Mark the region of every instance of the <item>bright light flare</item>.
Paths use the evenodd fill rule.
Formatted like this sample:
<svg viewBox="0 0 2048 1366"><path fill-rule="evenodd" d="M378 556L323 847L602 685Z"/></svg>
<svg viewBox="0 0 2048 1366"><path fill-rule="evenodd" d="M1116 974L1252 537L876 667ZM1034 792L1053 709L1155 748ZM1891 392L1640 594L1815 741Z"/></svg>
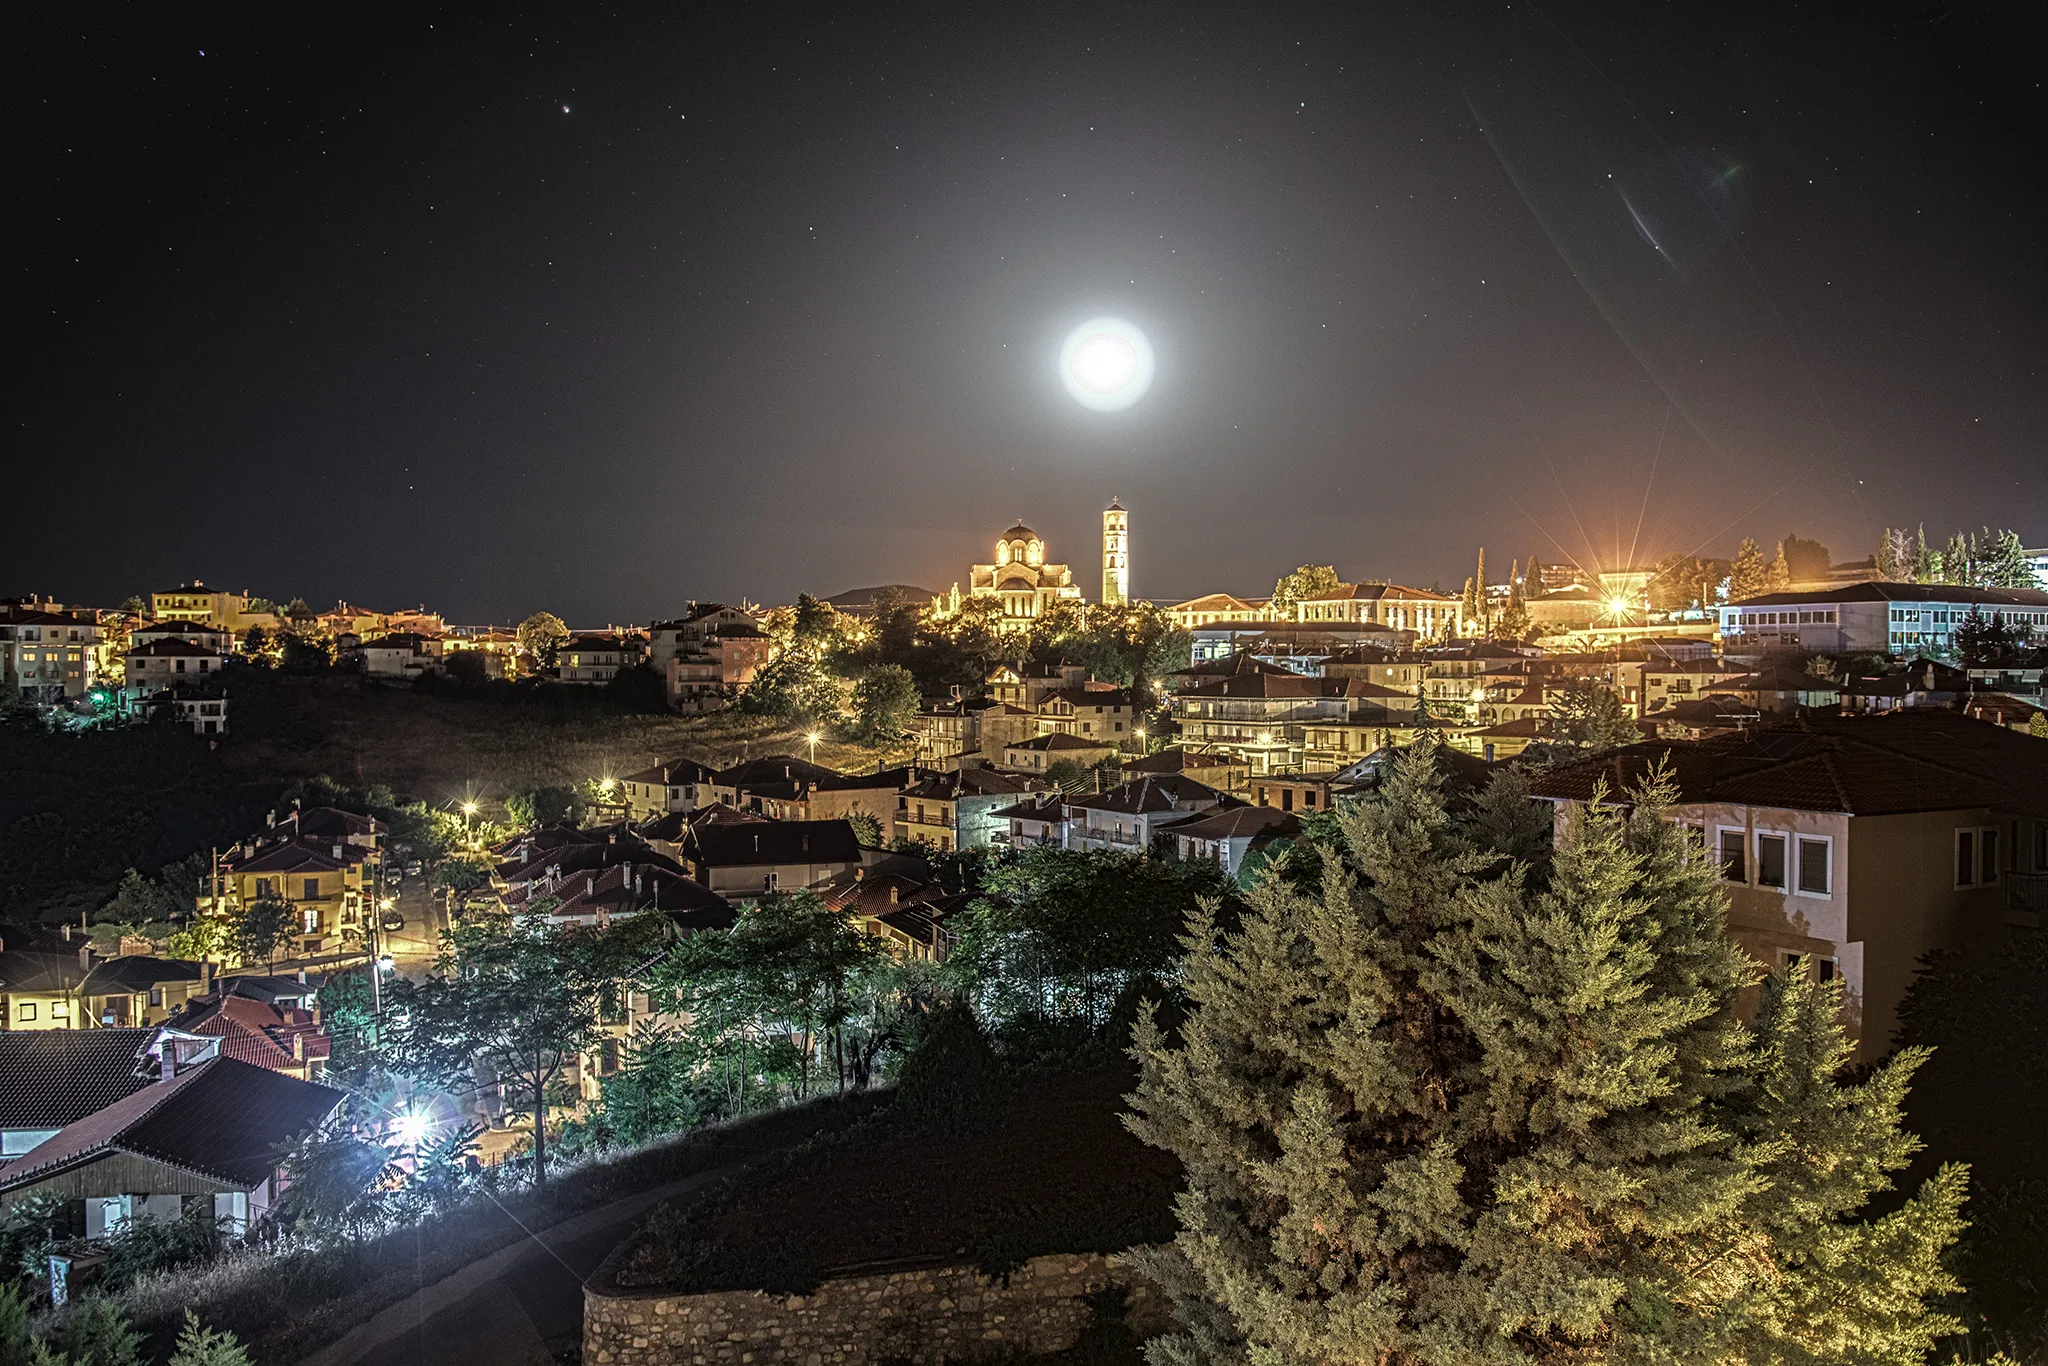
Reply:
<svg viewBox="0 0 2048 1366"><path fill-rule="evenodd" d="M433 1124L432 1116L416 1110L409 1110L399 1114L393 1121L392 1130L401 1143L407 1146L415 1146L423 1139Z"/></svg>
<svg viewBox="0 0 2048 1366"><path fill-rule="evenodd" d="M1611 597L1606 604L1611 615L1618 617L1628 615L1633 609L1633 605L1628 599L1621 597Z"/></svg>
<svg viewBox="0 0 2048 1366"><path fill-rule="evenodd" d="M1106 316L1089 320L1070 332L1061 350L1059 365L1061 377L1070 395L1085 407L1098 411L1116 411L1133 405L1147 393L1154 374L1154 355L1148 340L1136 326L1124 320Z"/></svg>

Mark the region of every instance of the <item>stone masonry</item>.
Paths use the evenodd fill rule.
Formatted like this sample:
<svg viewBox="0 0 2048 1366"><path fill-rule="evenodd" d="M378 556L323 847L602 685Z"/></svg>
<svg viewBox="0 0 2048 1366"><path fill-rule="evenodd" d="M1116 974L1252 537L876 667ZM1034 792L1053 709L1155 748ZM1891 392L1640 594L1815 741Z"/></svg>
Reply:
<svg viewBox="0 0 2048 1366"><path fill-rule="evenodd" d="M1092 1315L1086 1296L1116 1284L1128 1289L1128 1322L1142 1337L1166 1328L1165 1302L1150 1283L1096 1253L1037 1256L1003 1279L988 1279L968 1266L947 1266L827 1280L808 1296L772 1296L752 1290L687 1295L598 1290L602 1274L585 1287L584 1362L588 1366L870 1366L887 1361L932 1366L1001 1354L1059 1351L1073 1346Z"/></svg>

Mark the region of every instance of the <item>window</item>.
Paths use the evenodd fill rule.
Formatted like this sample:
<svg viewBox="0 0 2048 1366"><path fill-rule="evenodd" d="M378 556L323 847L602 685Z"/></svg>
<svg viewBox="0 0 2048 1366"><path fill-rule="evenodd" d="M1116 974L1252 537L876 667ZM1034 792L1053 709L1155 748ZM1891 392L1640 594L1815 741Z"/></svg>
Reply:
<svg viewBox="0 0 2048 1366"><path fill-rule="evenodd" d="M1975 830L1958 829L1955 834L1955 854L1956 886L1960 888L1976 885Z"/></svg>
<svg viewBox="0 0 2048 1366"><path fill-rule="evenodd" d="M1735 882L1747 882L1744 854L1744 832L1740 830L1724 830L1720 831L1719 842L1720 858L1724 879Z"/></svg>
<svg viewBox="0 0 2048 1366"><path fill-rule="evenodd" d="M149 991L149 1006L154 1007L161 1007L163 1003L163 990L161 986L152 986Z"/></svg>
<svg viewBox="0 0 2048 1366"><path fill-rule="evenodd" d="M1757 880L1759 885L1783 890L1786 886L1787 839L1783 834L1761 834L1757 835Z"/></svg>
<svg viewBox="0 0 2048 1366"><path fill-rule="evenodd" d="M34 1021L37 1017L37 1007L35 1002L23 1002L18 1006L17 1018L22 1022Z"/></svg>
<svg viewBox="0 0 2048 1366"><path fill-rule="evenodd" d="M1808 955L1787 951L1782 956L1783 965L1788 971L1803 961L1808 961L1812 979L1818 982L1828 982L1834 980L1837 974L1837 961L1831 957L1816 955Z"/></svg>
<svg viewBox="0 0 2048 1366"><path fill-rule="evenodd" d="M255 880L254 896L256 900L265 900L273 897L273 886L270 879L260 877Z"/></svg>
<svg viewBox="0 0 2048 1366"><path fill-rule="evenodd" d="M777 889L777 870L770 869L764 873L763 890L771 892Z"/></svg>
<svg viewBox="0 0 2048 1366"><path fill-rule="evenodd" d="M1987 885L1999 882L2000 831L1995 827L1986 827L1979 832L1980 859L1980 870L1979 883Z"/></svg>
<svg viewBox="0 0 2048 1366"><path fill-rule="evenodd" d="M303 907L302 918L302 932L309 935L317 934L320 929L320 910L314 906Z"/></svg>
<svg viewBox="0 0 2048 1366"><path fill-rule="evenodd" d="M319 882L317 878L310 877L303 879L303 900L316 900L320 897Z"/></svg>
<svg viewBox="0 0 2048 1366"><path fill-rule="evenodd" d="M1827 839L1801 837L1798 841L1798 875L1797 890L1802 894L1826 896L1831 890L1830 843Z"/></svg>

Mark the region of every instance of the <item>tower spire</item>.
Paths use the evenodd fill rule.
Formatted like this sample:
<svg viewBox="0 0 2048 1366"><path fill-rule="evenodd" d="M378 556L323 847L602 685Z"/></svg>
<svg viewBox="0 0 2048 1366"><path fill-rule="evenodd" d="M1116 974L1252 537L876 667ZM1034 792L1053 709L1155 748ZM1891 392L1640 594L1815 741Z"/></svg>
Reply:
<svg viewBox="0 0 2048 1366"><path fill-rule="evenodd" d="M1103 564L1102 601L1104 606L1123 605L1129 602L1129 515L1116 497L1103 514Z"/></svg>

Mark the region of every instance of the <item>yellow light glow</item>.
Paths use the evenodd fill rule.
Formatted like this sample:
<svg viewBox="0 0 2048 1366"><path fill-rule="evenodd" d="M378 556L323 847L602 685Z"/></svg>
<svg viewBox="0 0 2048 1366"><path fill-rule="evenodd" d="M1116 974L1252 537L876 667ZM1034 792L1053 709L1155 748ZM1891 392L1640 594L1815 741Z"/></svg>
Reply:
<svg viewBox="0 0 2048 1366"><path fill-rule="evenodd" d="M463 814L470 816L475 815L478 809L477 804L473 801L465 801L461 807Z"/></svg>
<svg viewBox="0 0 2048 1366"><path fill-rule="evenodd" d="M1620 597L1613 597L1608 600L1607 606L1612 614L1618 616L1625 615L1632 609L1632 605L1627 599Z"/></svg>

